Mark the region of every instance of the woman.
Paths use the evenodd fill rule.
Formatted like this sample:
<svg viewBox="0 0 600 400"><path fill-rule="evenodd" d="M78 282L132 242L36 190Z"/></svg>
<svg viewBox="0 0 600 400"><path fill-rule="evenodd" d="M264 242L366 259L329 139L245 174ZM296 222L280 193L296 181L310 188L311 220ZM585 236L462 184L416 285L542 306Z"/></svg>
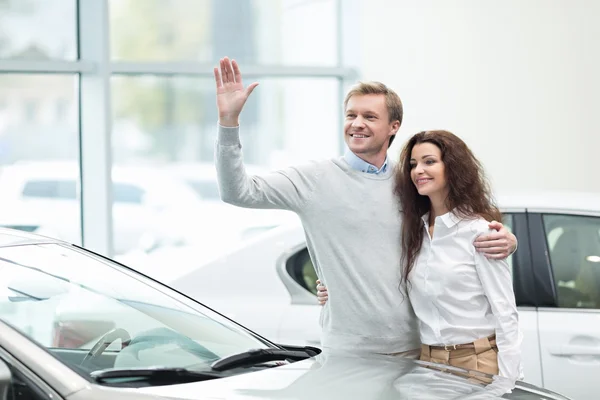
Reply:
<svg viewBox="0 0 600 400"><path fill-rule="evenodd" d="M402 210L402 280L419 321L421 343L421 360L451 365L516 379L522 379L520 349L521 337L509 266L506 260L491 260L476 251L472 244L477 236L489 232L488 221L501 219L501 214L494 204L480 163L462 140L450 132L439 130L420 132L413 136L403 148L396 173L396 191ZM320 300L326 299L321 291Z"/></svg>

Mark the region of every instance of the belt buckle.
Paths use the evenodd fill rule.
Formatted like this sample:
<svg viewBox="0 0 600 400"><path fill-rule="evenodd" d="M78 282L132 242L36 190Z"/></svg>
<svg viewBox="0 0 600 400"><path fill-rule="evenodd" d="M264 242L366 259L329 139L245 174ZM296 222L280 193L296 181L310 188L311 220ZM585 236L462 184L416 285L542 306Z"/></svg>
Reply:
<svg viewBox="0 0 600 400"><path fill-rule="evenodd" d="M445 352L446 351L457 350L457 346L455 345L444 345Z"/></svg>

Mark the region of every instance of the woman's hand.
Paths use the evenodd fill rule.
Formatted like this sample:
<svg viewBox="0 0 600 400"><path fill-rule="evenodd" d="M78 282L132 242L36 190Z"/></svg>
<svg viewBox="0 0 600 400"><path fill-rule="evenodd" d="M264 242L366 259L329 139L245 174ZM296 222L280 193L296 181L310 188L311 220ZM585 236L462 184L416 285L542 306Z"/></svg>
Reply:
<svg viewBox="0 0 600 400"><path fill-rule="evenodd" d="M328 298L328 294L326 286L322 284L320 280L316 280L317 286L316 285L317 290L317 298L320 305L324 305L327 302Z"/></svg>

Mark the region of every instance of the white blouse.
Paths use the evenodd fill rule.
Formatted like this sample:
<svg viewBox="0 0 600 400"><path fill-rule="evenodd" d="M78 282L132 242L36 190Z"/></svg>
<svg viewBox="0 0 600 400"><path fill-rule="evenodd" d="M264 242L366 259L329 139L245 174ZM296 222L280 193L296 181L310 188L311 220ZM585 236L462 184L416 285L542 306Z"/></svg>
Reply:
<svg viewBox="0 0 600 400"><path fill-rule="evenodd" d="M435 218L433 238L429 235L428 225L429 215L423 216L425 235L421 250L409 275L409 296L415 312L419 320L421 343L429 345L448 345L470 343L477 339L496 334L499 370L499 375L522 380L521 352L520 348L522 337L518 322L518 314L513 289L511 272L506 260L492 260L477 252L473 244L474 240L481 234L490 232L487 221L481 218L471 219L463 219L451 212Z"/></svg>

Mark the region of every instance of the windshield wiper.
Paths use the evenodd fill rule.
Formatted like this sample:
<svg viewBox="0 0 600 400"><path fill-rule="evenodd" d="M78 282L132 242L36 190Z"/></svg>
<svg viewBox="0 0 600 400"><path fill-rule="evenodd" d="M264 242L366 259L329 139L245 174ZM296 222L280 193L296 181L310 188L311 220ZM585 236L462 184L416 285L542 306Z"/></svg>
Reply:
<svg viewBox="0 0 600 400"><path fill-rule="evenodd" d="M110 369L94 371L90 373L91 378L98 383L123 386L139 386L140 382L149 384L155 386L179 383L187 383L220 378L224 375L210 372L210 371L202 372L190 370L183 368L155 367L149 368Z"/></svg>
<svg viewBox="0 0 600 400"><path fill-rule="evenodd" d="M315 356L317 353L309 349L305 349L300 351L294 350L288 350L271 348L269 349L254 349L244 352L222 358L212 363L211 366L212 370L219 371L224 371L240 367L251 366L270 361L282 361L286 360L299 361Z"/></svg>

